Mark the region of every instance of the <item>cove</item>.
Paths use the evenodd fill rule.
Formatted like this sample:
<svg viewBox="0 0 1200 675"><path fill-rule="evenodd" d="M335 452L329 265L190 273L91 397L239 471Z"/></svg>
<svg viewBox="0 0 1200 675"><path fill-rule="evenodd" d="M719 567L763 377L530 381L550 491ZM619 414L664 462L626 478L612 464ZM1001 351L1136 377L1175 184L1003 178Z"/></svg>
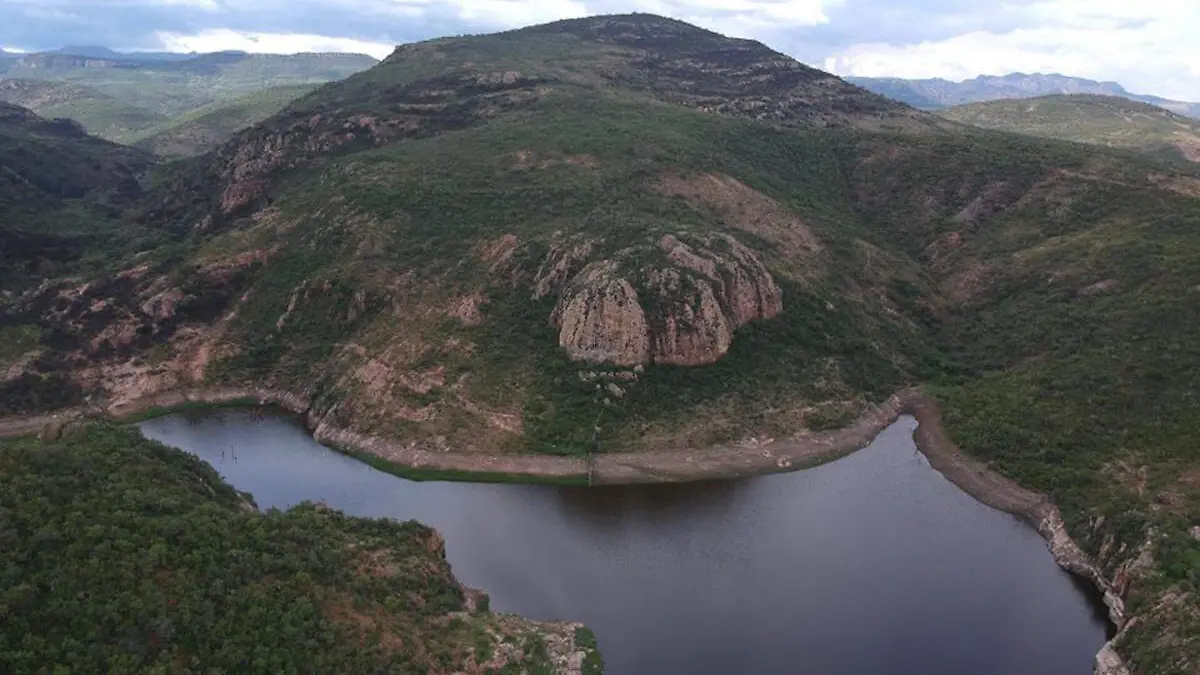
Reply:
<svg viewBox="0 0 1200 675"><path fill-rule="evenodd" d="M1039 534L1017 519L978 503L932 469L913 443L914 418L902 417L864 449L838 461L801 472L730 481L588 488L406 481L316 444L294 417L248 410L209 410L162 417L139 425L147 437L189 451L210 462L233 486L251 493L261 508L286 508L309 499L358 516L419 520L441 531L455 575L465 584L488 591L495 611L516 612L535 619L582 621L596 632L610 675L672 673L711 674L1087 675L1106 636L1105 620L1082 588L1055 564Z"/></svg>

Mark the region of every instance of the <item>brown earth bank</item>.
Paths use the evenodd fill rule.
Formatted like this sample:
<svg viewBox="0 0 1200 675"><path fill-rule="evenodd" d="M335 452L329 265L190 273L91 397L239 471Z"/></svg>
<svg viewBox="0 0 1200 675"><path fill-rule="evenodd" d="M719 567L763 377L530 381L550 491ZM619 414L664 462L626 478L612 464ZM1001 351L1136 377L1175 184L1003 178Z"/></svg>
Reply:
<svg viewBox="0 0 1200 675"><path fill-rule="evenodd" d="M166 392L110 406L72 409L40 416L0 419L0 438L36 435L55 439L73 424L101 416L120 421L133 421L196 407L271 405L299 415L316 441L354 455L382 459L402 474L408 471L485 480L490 476L510 480L581 482L612 485L619 484L676 482L744 477L810 468L848 455L862 448L902 415L913 415L919 423L914 435L918 449L927 457L932 467L961 489L984 504L1024 519L1042 535L1057 564L1091 583L1102 596L1117 635L1096 654L1096 675L1128 675L1130 671L1114 647L1132 618L1126 616L1122 594L1124 585L1108 577L1069 535L1059 510L1047 496L1023 487L961 452L942 425L942 412L936 400L918 389L907 389L870 408L847 428L817 432L805 430L785 439L749 439L738 443L702 448L629 453L603 453L590 458L540 455L496 455L419 450L388 439L369 436L328 424L319 418L304 397L278 390L229 388Z"/></svg>

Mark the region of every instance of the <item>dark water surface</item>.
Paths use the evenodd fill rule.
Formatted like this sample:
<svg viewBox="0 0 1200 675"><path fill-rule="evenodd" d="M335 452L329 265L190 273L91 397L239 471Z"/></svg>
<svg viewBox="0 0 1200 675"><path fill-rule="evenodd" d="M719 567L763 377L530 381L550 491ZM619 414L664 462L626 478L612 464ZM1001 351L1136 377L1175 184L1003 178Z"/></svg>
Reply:
<svg viewBox="0 0 1200 675"><path fill-rule="evenodd" d="M907 416L887 429L866 449L840 461L804 472L734 481L676 485L585 488L409 482L317 445L290 417L225 410L177 415L142 423L144 435L206 458L234 486L252 493L260 506L285 508L305 500L321 500L352 515L420 520L441 530L456 577L491 594L492 608L538 619L583 621L596 631L610 675L710 675L794 673L816 675L1089 675L1094 655L1105 640L1105 623L1082 589L1056 566L1037 533L1017 519L979 504L930 468L911 440L915 421Z"/></svg>

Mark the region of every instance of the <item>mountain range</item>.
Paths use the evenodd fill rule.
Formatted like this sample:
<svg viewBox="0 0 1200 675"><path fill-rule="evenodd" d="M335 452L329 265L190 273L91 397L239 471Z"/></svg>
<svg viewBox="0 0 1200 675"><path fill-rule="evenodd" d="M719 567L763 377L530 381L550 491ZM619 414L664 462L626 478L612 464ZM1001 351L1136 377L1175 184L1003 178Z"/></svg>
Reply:
<svg viewBox="0 0 1200 675"><path fill-rule="evenodd" d="M81 123L88 132L118 142L162 146L171 155L200 152L227 138L232 132L268 116L296 97L320 84L345 77L377 63L372 57L350 54L316 54L272 55L226 52L205 54L121 53L102 47L69 47L58 50L0 58L0 101L26 107L45 117L65 117ZM179 139L169 142L149 139L164 139L173 132ZM179 124L183 132L172 131Z"/></svg>
<svg viewBox="0 0 1200 675"><path fill-rule="evenodd" d="M1052 499L1114 603L1115 648L1134 674L1191 675L1199 663L1200 469L1194 439L1200 336L1200 167L1170 158L969 126L878 95L749 40L733 39L665 17L637 14L570 20L491 35L447 38L405 45L374 67L316 88L198 156L161 165L147 152L88 137L77 125L6 107L0 204L7 204L0 244L24 251L5 271L0 313L0 416L80 408L115 414L182 391L282 392L319 438L402 475L437 460L521 475L526 462L620 452L655 458L668 480L696 451L756 449L764 439L799 439L852 424L915 386L939 402L953 440L988 467ZM90 158L79 167L57 159L76 150Z"/></svg>
<svg viewBox="0 0 1200 675"><path fill-rule="evenodd" d="M880 94L922 109L934 109L970 103L1004 99L1018 99L1057 94L1088 94L1114 96L1151 104L1185 116L1200 117L1200 103L1175 101L1156 96L1133 94L1116 82L1103 82L1055 74L1035 74L1013 73L1001 76L982 76L958 82L938 78L920 79L848 77L848 81Z"/></svg>

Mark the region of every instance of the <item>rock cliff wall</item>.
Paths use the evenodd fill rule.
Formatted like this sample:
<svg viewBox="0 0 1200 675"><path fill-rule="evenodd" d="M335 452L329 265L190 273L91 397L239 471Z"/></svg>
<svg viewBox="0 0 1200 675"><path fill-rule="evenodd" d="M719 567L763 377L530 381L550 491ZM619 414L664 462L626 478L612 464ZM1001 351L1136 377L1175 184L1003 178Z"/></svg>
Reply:
<svg viewBox="0 0 1200 675"><path fill-rule="evenodd" d="M782 291L758 256L732 236L712 233L705 236L666 234L652 247L624 249L611 258L591 261L564 284L551 320L559 330L559 344L576 360L625 366L655 363L690 366L714 363L727 353L737 329L751 321L769 319L783 311ZM546 293L556 280L568 278L569 270L593 252L593 245L577 242L561 248L543 263L534 293Z"/></svg>

